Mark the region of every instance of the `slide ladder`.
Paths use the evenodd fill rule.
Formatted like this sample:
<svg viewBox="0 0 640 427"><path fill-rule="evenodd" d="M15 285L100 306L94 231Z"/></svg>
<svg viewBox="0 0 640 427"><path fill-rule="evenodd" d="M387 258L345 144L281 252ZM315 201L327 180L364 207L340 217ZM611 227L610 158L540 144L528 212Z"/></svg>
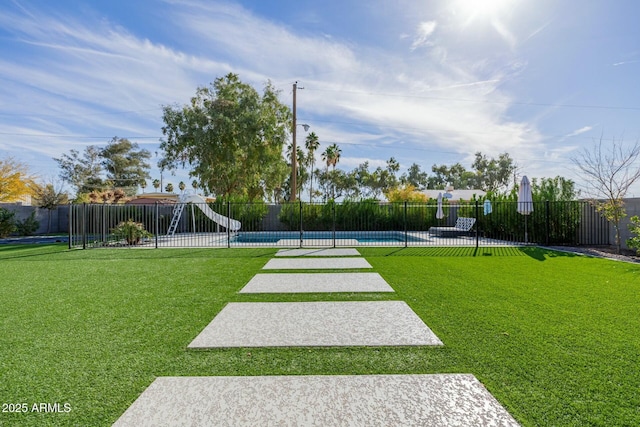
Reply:
<svg viewBox="0 0 640 427"><path fill-rule="evenodd" d="M169 228L167 232L167 236L173 236L176 230L183 211L186 203L178 202L174 208L171 222Z"/></svg>

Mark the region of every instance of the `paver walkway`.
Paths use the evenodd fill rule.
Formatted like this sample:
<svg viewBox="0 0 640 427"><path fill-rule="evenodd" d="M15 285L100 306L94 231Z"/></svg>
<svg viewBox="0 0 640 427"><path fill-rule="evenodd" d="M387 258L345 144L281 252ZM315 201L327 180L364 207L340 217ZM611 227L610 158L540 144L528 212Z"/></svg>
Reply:
<svg viewBox="0 0 640 427"><path fill-rule="evenodd" d="M161 377L156 379L118 420L114 426L169 426L180 425L203 426L218 425L251 426L259 425L356 426L386 425L391 426L457 426L464 427L501 426L510 427L519 425L472 374L439 374L429 375L286 376L236 377ZM188 348L302 346L364 346L439 345L443 344L403 300L340 302L248 303L229 303L191 343ZM376 273L270 273L256 275L241 292L354 292L372 284L379 287L375 292L390 286ZM276 256L295 256L308 258L282 258L269 260L263 270L309 269L349 269L372 268L364 258L334 258L338 256L358 255L350 251L331 249L281 250ZM312 258L329 256L333 258Z"/></svg>
<svg viewBox="0 0 640 427"><path fill-rule="evenodd" d="M256 274L239 293L321 293L344 292L395 292L378 273L272 273L268 274Z"/></svg>
<svg viewBox="0 0 640 427"><path fill-rule="evenodd" d="M270 259L263 268L265 270L289 270L293 269L297 270L304 269L312 270L319 269L369 269L373 267L363 258L348 258L290 258Z"/></svg>
<svg viewBox="0 0 640 427"><path fill-rule="evenodd" d="M413 346L442 345L442 343L404 301L357 301L355 302L303 302L229 303L193 341L189 344L188 348L256 347L344 346Z"/></svg>
<svg viewBox="0 0 640 427"><path fill-rule="evenodd" d="M440 375L369 375L347 376L281 376L239 377L158 377L113 426L173 426L182 425L199 426L341 426L365 427L374 426L411 426L510 427L519 425L472 374L444 374Z"/></svg>
<svg viewBox="0 0 640 427"><path fill-rule="evenodd" d="M299 256L329 256L333 257L346 256L358 256L361 254L354 248L330 248L328 249L282 249L277 252L275 256L277 257L281 257L288 256L286 257Z"/></svg>

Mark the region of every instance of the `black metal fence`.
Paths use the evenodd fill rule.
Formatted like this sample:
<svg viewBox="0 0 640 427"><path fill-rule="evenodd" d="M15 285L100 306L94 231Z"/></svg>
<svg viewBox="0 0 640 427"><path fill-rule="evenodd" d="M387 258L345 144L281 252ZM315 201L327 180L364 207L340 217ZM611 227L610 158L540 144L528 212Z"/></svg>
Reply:
<svg viewBox="0 0 640 427"><path fill-rule="evenodd" d="M533 202L533 211L528 215L518 214L516 202L495 202L489 207L479 203L444 203L442 211L444 217L437 219L438 206L434 203L404 203L352 202L309 204L221 203L174 205L159 204L142 205L78 204L70 205L69 246L82 248L123 246L134 247L237 247L260 246L296 247L379 246L489 246L523 244L546 245L610 245L609 224L588 202ZM461 224L472 227L455 227Z"/></svg>

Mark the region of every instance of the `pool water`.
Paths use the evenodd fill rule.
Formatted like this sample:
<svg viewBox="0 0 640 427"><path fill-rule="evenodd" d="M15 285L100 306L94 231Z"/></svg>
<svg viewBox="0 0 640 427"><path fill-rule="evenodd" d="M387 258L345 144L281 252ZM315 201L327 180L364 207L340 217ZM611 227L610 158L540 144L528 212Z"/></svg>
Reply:
<svg viewBox="0 0 640 427"><path fill-rule="evenodd" d="M386 231L382 232L335 232L336 239L350 239L358 241L360 243L394 243L405 242L405 233L397 231ZM236 236L232 237L231 242L240 243L276 243L282 240L300 240L300 232L295 231L293 232L241 232ZM329 231L316 231L312 232L303 232L302 237L305 240L332 240L334 236L333 232ZM412 236L406 236L406 240L410 242L422 241L422 239Z"/></svg>

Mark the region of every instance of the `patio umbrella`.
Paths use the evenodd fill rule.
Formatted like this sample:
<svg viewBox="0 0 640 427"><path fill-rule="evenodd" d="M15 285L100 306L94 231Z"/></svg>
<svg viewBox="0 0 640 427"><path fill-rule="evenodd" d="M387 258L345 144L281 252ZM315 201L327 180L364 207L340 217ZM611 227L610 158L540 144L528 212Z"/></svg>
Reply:
<svg viewBox="0 0 640 427"><path fill-rule="evenodd" d="M531 188L528 178L525 176L523 176L518 193L517 212L525 216L525 243L528 243L527 221L527 217L533 212L533 204Z"/></svg>
<svg viewBox="0 0 640 427"><path fill-rule="evenodd" d="M492 207L491 203L489 199L485 199L483 208L484 210L484 215L487 215L491 213L492 211Z"/></svg>
<svg viewBox="0 0 640 427"><path fill-rule="evenodd" d="M444 218L444 215L442 203L442 194L441 191L438 195L437 200L437 208L436 217L437 219L441 219Z"/></svg>

